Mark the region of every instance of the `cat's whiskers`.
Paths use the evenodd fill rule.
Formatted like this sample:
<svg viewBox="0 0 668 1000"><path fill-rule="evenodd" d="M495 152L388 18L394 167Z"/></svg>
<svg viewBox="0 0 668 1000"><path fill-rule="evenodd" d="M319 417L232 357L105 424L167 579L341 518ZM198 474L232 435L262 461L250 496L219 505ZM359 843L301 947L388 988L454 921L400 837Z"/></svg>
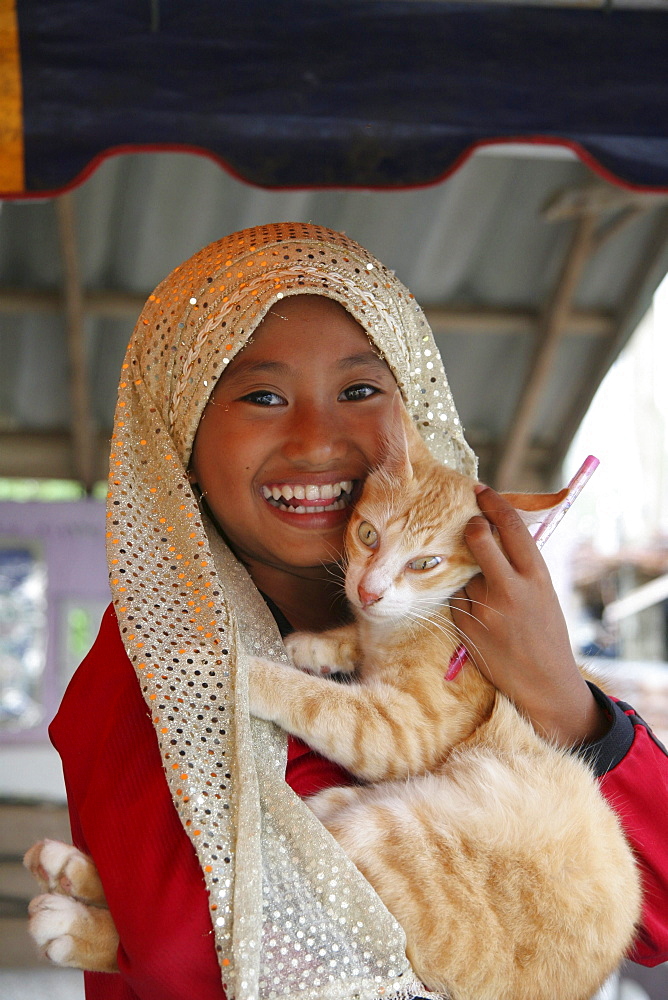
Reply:
<svg viewBox="0 0 668 1000"><path fill-rule="evenodd" d="M444 635L453 642L457 637L452 624L447 618L440 621L436 618L425 614L421 614L415 610L409 611L409 619L414 622L422 622Z"/></svg>
<svg viewBox="0 0 668 1000"><path fill-rule="evenodd" d="M326 572L330 576L342 585L346 574L348 559L345 552L342 553L333 546L328 544L327 548L331 551L332 557L331 561L320 560L320 564Z"/></svg>
<svg viewBox="0 0 668 1000"><path fill-rule="evenodd" d="M472 641L452 620L441 598L425 595L417 602L419 607L426 613L429 621L435 623L442 622L442 632L447 628L449 637L456 641L462 641L478 668L478 660L484 665L491 680L491 672L485 658L477 644ZM480 619L471 612L459 609L481 625L486 628ZM429 609L429 605L443 608L443 615L434 614ZM489 607L482 602L474 601L474 603L484 607ZM416 614L416 616L428 620L421 615Z"/></svg>
<svg viewBox="0 0 668 1000"><path fill-rule="evenodd" d="M480 671L480 662L485 667L487 675L493 684L492 672L478 645L468 638L452 621L449 617L445 617L439 621L436 617L421 615L415 611L411 611L409 619L412 624L418 624L418 628L425 628L424 624L417 623L426 623L433 626L442 633L456 646L461 640L465 646L472 662L476 669Z"/></svg>
<svg viewBox="0 0 668 1000"><path fill-rule="evenodd" d="M448 602L438 597L430 597L427 594L415 602L415 606L426 613L431 614L441 614L449 619L450 617L448 610L449 607Z"/></svg>
<svg viewBox="0 0 668 1000"><path fill-rule="evenodd" d="M467 651L468 657L476 669L480 672L480 663L484 666L487 678L494 684L493 673L484 655L480 650L479 646L474 642L457 626L452 622L453 626L459 638Z"/></svg>
<svg viewBox="0 0 668 1000"><path fill-rule="evenodd" d="M483 601L478 601L467 598L468 602L472 605L476 605L496 614L503 618L505 617L504 613ZM459 608L457 610L463 611L463 609Z"/></svg>
<svg viewBox="0 0 668 1000"><path fill-rule="evenodd" d="M327 562L321 559L320 563L326 573L339 583L343 583L345 577L346 567L342 560L336 560L332 562Z"/></svg>
<svg viewBox="0 0 668 1000"><path fill-rule="evenodd" d="M489 631L489 627L477 616L471 612L466 610L462 608L458 608L457 611L463 615L467 616L477 623L483 628L487 631Z"/></svg>

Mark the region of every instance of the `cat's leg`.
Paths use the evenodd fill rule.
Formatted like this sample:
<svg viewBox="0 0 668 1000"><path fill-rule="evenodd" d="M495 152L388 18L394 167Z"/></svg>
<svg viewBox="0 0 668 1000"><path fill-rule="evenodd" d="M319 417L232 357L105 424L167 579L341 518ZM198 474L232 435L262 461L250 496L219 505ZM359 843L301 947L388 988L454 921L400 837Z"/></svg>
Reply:
<svg viewBox="0 0 668 1000"><path fill-rule="evenodd" d="M56 965L100 972L114 972L118 970L116 957L119 940L109 909L86 904L69 896L52 893L47 893L33 899L29 905L29 932L43 954Z"/></svg>
<svg viewBox="0 0 668 1000"><path fill-rule="evenodd" d="M335 684L327 679L298 671L288 665L251 657L249 676L250 711L254 716L274 722L286 731L304 740L314 749L365 781L380 781L424 772L442 756L442 752L429 737L434 728L434 720L415 698L398 688L382 683L363 685L358 683Z"/></svg>
<svg viewBox="0 0 668 1000"><path fill-rule="evenodd" d="M376 891L406 932L407 954L418 976L432 991L467 1000L587 1000L621 961L632 941L640 907L640 889L634 858L617 820L583 762L542 742L519 717L513 725L525 730L516 740L506 726L499 746L489 736L452 754L438 775L353 789L332 789L331 801L314 796L315 813Z"/></svg>
<svg viewBox="0 0 668 1000"><path fill-rule="evenodd" d="M322 823L326 826L334 820L343 810L357 802L366 790L366 786L337 786L326 789L306 799L305 803Z"/></svg>
<svg viewBox="0 0 668 1000"><path fill-rule="evenodd" d="M33 875L46 892L70 896L84 902L100 906L106 905L104 891L96 867L91 859L73 846L52 840L43 840L30 847L24 858L24 865Z"/></svg>
<svg viewBox="0 0 668 1000"><path fill-rule="evenodd" d="M323 676L327 676L336 673L353 673L359 665L361 657L356 625L348 625L322 633L297 632L285 638L286 649L294 666L303 671Z"/></svg>
<svg viewBox="0 0 668 1000"><path fill-rule="evenodd" d="M117 971L116 954L118 946L118 935L106 904L103 887L93 861L71 845L51 840L44 840L32 846L24 857L24 864L46 892L32 900L29 906L29 932L44 955L57 965L95 971L110 972Z"/></svg>

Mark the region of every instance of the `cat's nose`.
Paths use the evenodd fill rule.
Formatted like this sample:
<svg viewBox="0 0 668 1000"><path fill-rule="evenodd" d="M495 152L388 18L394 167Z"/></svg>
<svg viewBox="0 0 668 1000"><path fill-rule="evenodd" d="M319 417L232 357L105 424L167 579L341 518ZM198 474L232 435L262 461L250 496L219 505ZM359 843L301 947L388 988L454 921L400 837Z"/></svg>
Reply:
<svg viewBox="0 0 668 1000"><path fill-rule="evenodd" d="M358 588L358 593L362 607L365 608L375 603L380 600L381 595L370 592L366 590L360 585Z"/></svg>

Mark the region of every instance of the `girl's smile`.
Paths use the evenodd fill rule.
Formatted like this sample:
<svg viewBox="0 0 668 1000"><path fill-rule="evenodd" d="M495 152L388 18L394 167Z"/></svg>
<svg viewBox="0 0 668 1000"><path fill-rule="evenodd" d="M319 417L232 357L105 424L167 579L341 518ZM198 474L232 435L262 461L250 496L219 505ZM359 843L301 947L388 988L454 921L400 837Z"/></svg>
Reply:
<svg viewBox="0 0 668 1000"><path fill-rule="evenodd" d="M287 298L273 307L250 340L221 377L204 412L194 443L190 472L233 550L247 565L256 583L270 595L287 575L314 579L330 572L325 566L340 559L345 525L369 469L380 460L397 385L390 370L372 346L361 326L336 301L313 294Z"/></svg>
<svg viewBox="0 0 668 1000"><path fill-rule="evenodd" d="M313 483L286 483L262 487L262 495L271 506L290 514L296 514L300 517L305 514L322 514L338 510L346 510L353 503L353 490L356 484L350 479L346 479L341 482L323 484Z"/></svg>
<svg viewBox="0 0 668 1000"><path fill-rule="evenodd" d="M261 492L269 504L283 510L300 515L314 513L320 513L332 510L344 510L352 504L353 481L346 480L342 482L328 483L321 485L313 483L307 484L283 484L270 486L264 485Z"/></svg>

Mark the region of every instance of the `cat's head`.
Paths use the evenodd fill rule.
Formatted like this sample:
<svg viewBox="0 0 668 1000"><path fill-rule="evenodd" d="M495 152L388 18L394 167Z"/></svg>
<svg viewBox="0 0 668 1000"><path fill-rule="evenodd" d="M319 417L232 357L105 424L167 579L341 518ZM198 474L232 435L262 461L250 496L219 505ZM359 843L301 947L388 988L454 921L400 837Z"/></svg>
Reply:
<svg viewBox="0 0 668 1000"><path fill-rule="evenodd" d="M440 464L433 459L411 420L402 407L401 430L392 434L383 463L369 474L348 526L346 538L346 594L355 611L368 620L385 621L425 614L444 602L479 570L464 540L464 529L471 517L480 513L474 489L477 481ZM535 512L524 519L540 521L540 513L559 503L567 491L549 495L505 494L520 511Z"/></svg>

